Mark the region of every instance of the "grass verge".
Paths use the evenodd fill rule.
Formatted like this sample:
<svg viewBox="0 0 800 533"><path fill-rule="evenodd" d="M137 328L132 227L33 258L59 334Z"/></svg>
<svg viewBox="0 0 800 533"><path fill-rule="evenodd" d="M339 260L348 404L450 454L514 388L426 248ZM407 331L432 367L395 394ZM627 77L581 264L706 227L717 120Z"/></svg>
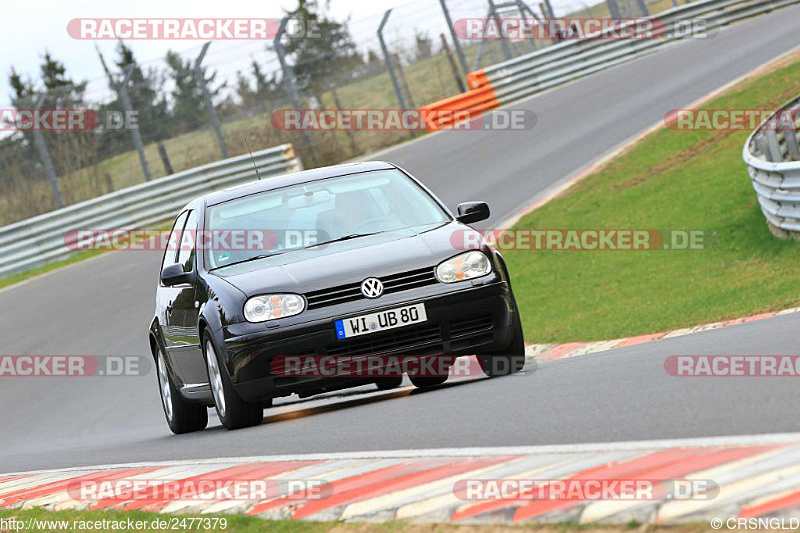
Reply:
<svg viewBox="0 0 800 533"><path fill-rule="evenodd" d="M85 252L77 252L69 256L67 259L56 261L15 274L0 278L0 289L25 281L31 278L36 277L72 264L94 257L105 252L101 251L87 251Z"/></svg>
<svg viewBox="0 0 800 533"><path fill-rule="evenodd" d="M155 521L174 521L178 524L185 518L188 526L191 517L187 515L169 515L137 511L52 511L37 508L22 510L0 510L0 533L16 533L16 529L8 527L8 520L13 517L20 523L31 524L30 520L36 520L38 526L25 530L42 532L57 531L84 532L88 530L110 531L113 526L86 528L78 522L114 521L120 524L127 524L128 520L146 522L146 527L133 529L122 527L115 530L126 531L163 531L167 529L185 531L218 531L228 533L243 533L268 531L277 533L301 531L315 533L360 533L370 531L408 533L490 533L532 531L543 533L558 533L568 531L580 531L585 533L623 531L632 530L640 526L632 523L624 526L607 526L567 524L534 524L519 526L488 525L472 526L441 524L412 524L401 522L391 522L382 524L351 522L304 522L288 520L273 521L255 517L231 515L202 515L202 518L224 518L227 522L225 527L208 528L198 527L153 527ZM695 533L714 531L708 524L689 524L675 527L661 527L647 526L646 533ZM195 516L195 524L199 523L200 516Z"/></svg>
<svg viewBox="0 0 800 533"><path fill-rule="evenodd" d="M65 259L51 262L19 273L0 278L0 291L2 289L61 268L67 266L113 251L114 250L98 249L95 250L75 252ZM173 221L166 221L150 229L156 231L169 231L172 227Z"/></svg>
<svg viewBox="0 0 800 533"><path fill-rule="evenodd" d="M740 153L749 131L680 131L660 128L552 201L521 219L514 228L559 229L623 229L702 230L714 232L713 248L695 251L510 251L504 254L509 264L528 342L557 342L608 339L661 331L800 305L800 294L797 290L800 243L778 240L769 233ZM775 109L797 94L800 84L800 54L794 54L770 73L744 81L701 107L708 109Z"/></svg>

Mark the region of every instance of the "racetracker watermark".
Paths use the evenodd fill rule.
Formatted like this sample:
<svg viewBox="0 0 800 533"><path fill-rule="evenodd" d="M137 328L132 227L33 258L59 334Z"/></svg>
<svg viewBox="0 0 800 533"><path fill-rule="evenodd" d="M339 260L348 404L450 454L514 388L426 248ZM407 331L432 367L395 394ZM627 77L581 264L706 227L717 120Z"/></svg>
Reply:
<svg viewBox="0 0 800 533"><path fill-rule="evenodd" d="M95 111L87 109L0 109L0 131L88 131L94 129L99 123L99 118Z"/></svg>
<svg viewBox="0 0 800 533"><path fill-rule="evenodd" d="M667 250L707 250L713 245L713 234L703 230L661 230L627 229L496 229L479 230L466 229L454 231L451 236L451 245L458 250L481 249L486 243L500 250L567 251L644 251Z"/></svg>
<svg viewBox="0 0 800 533"><path fill-rule="evenodd" d="M123 519L112 520L105 518L93 520L53 520L46 517L42 519L35 516L23 519L12 516L8 518L0 518L0 530L4 533L11 530L18 531L126 531L134 532L145 531L203 530L227 530L228 518L210 517L190 517L182 515L165 518L158 518L150 520L138 520L130 517Z"/></svg>
<svg viewBox="0 0 800 533"><path fill-rule="evenodd" d="M82 502L103 500L130 501L142 500L153 501L212 501L223 500L246 501L260 501L279 498L290 500L320 500L329 498L333 493L333 486L325 480L311 479L296 480L288 479L204 479L200 478L178 479L142 479L138 478L118 479L111 478L74 481L68 484L67 491L71 499Z"/></svg>
<svg viewBox="0 0 800 533"><path fill-rule="evenodd" d="M138 129L138 111L124 112L106 110L100 113L90 109L0 109L0 131L40 131L71 132L90 131L101 126L105 130Z"/></svg>
<svg viewBox="0 0 800 533"><path fill-rule="evenodd" d="M552 500L569 501L604 501L608 500L627 501L684 500L711 500L719 494L719 485L711 479L655 479L609 478L607 479L463 479L456 482L453 487L453 493L457 498L467 501L491 501L498 500L521 501Z"/></svg>
<svg viewBox="0 0 800 533"><path fill-rule="evenodd" d="M187 230L180 233L163 230L133 229L77 229L68 231L64 238L64 244L68 249L76 251L103 250L155 251L174 250L189 251L195 250L232 251L266 251L301 248L318 245L331 239L326 232L318 230L300 230L238 229L216 230Z"/></svg>
<svg viewBox="0 0 800 533"><path fill-rule="evenodd" d="M133 229L74 229L67 232L64 237L65 248L75 251L106 250L151 251L176 251L209 250L217 252L235 251L260 252L279 251L313 247L324 248L332 239L327 232L314 229L255 229L187 230L180 233L167 230ZM487 244L501 250L572 251L599 251L707 250L713 246L714 233L703 230L587 229L488 229L484 230L456 229L450 236L451 246L457 250L480 249Z"/></svg>
<svg viewBox="0 0 800 533"><path fill-rule="evenodd" d="M153 363L151 358L143 356L98 356L76 355L0 355L0 378L11 377L120 377L141 376L149 373Z"/></svg>
<svg viewBox="0 0 800 533"><path fill-rule="evenodd" d="M276 129L288 131L299 131L303 130L318 131L348 130L353 131L429 131L446 129L460 131L509 130L520 131L533 129L537 122L537 115L530 109L500 109L481 114L466 110L434 109L421 109L351 109L329 110L305 109L282 109L274 111L271 116L271 123Z"/></svg>
<svg viewBox="0 0 800 533"><path fill-rule="evenodd" d="M667 24L659 18L569 18L547 19L523 18L465 18L456 20L452 27L457 37L464 40L546 40L554 41L571 40L646 40L668 38L707 38L716 33L716 26L708 24L707 20L700 19L694 20L690 19L677 21L672 24Z"/></svg>
<svg viewBox="0 0 800 533"><path fill-rule="evenodd" d="M675 109L666 113L664 120L665 125L671 130L717 130L724 131L745 130L749 131L753 130L763 123L763 129L778 131L797 131L800 127L800 111L796 110L729 109Z"/></svg>
<svg viewBox="0 0 800 533"><path fill-rule="evenodd" d="M274 358L270 364L271 373L276 376L307 377L359 377L372 378L399 377L404 374L421 377L473 377L485 375L484 369L475 357L463 357L448 355L348 355L324 356L312 355L302 356L282 355ZM483 365L492 365L493 372L502 374L512 373L511 368L522 368L526 359L524 355L502 357L496 356L485 358ZM358 328L367 331L396 326L397 320L393 325L391 317L379 316L371 324L366 318L362 318L363 324L357 321ZM536 365L532 360L525 369L528 373L535 371Z"/></svg>
<svg viewBox="0 0 800 533"><path fill-rule="evenodd" d="M664 363L664 368L667 374L678 377L800 377L800 356L781 356L773 355L741 356L718 355L706 356L673 355L667 358Z"/></svg>
<svg viewBox="0 0 800 533"><path fill-rule="evenodd" d="M272 40L277 36L281 21L269 18L80 18L70 20L66 27L70 38L82 40L257 40Z"/></svg>

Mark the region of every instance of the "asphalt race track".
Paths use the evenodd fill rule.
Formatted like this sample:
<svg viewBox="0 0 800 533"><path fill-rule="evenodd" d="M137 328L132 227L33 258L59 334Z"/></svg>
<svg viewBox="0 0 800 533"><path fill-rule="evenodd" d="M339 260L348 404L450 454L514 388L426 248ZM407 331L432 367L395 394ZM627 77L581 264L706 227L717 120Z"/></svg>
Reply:
<svg viewBox="0 0 800 533"><path fill-rule="evenodd" d="M300 453L477 446L556 444L792 432L800 431L798 386L791 378L702 380L668 377L663 368L664 357L677 354L796 355L800 313L588 356L540 364L535 372L496 380L480 379L458 381L421 394L408 387L385 393L366 388L299 402L289 400L266 412L262 426L230 433L222 429L213 415L208 431L175 437L164 423L154 371L140 377L72 378L3 378L0 384L1 472L125 462ZM382 153L379 157L398 163L422 179L451 206L466 200L487 200L494 210L489 226L660 119L668 110L682 107L800 44L800 6L734 25L710 40L686 42L519 104L538 115L537 127L529 131L441 133ZM100 257L0 292L2 353L6 355L147 355L146 329L152 314L159 255L151 252L121 252Z"/></svg>

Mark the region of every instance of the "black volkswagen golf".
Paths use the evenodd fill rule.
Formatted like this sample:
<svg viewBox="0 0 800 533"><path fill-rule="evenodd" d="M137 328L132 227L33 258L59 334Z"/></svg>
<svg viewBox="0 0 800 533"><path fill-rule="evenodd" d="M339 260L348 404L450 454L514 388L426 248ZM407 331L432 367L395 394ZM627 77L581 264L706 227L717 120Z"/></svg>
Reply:
<svg viewBox="0 0 800 533"><path fill-rule="evenodd" d="M405 171L386 162L366 162L322 168L275 177L208 194L189 203L175 220L162 264L156 295L156 311L148 333L156 365L163 407L171 431L181 433L203 429L208 424L207 407L214 404L221 423L230 430L259 424L274 398L295 394L304 397L339 389L374 384L385 390L401 385L402 375L377 378L367 375L289 375L275 371L275 359L293 355L353 358L400 354L421 358L445 357L450 363L459 355L476 355L483 372L491 377L519 371L525 361L522 328L506 267L500 254L481 238L472 239L476 247L461 247L465 234L478 235L466 225L488 218L490 208L483 202L461 203L455 217L431 192ZM448 374L408 376L416 387L427 387L444 383Z"/></svg>

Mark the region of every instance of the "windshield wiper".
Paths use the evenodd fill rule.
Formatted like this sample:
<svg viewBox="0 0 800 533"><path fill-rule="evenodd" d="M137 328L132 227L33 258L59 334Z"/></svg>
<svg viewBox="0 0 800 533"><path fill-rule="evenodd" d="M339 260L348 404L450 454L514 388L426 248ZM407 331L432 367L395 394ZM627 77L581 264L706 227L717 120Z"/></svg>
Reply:
<svg viewBox="0 0 800 533"><path fill-rule="evenodd" d="M285 252L275 252L277 253L266 254L262 254L251 257L225 265L220 265L213 268L209 269L209 272L214 270L231 266L244 263L258 260L280 255Z"/></svg>
<svg viewBox="0 0 800 533"><path fill-rule="evenodd" d="M362 233L354 233L343 236L338 238L320 242L306 247L304 249L316 247L332 243L340 242L362 237L374 235L381 233L384 233L384 231L376 231L378 232Z"/></svg>

